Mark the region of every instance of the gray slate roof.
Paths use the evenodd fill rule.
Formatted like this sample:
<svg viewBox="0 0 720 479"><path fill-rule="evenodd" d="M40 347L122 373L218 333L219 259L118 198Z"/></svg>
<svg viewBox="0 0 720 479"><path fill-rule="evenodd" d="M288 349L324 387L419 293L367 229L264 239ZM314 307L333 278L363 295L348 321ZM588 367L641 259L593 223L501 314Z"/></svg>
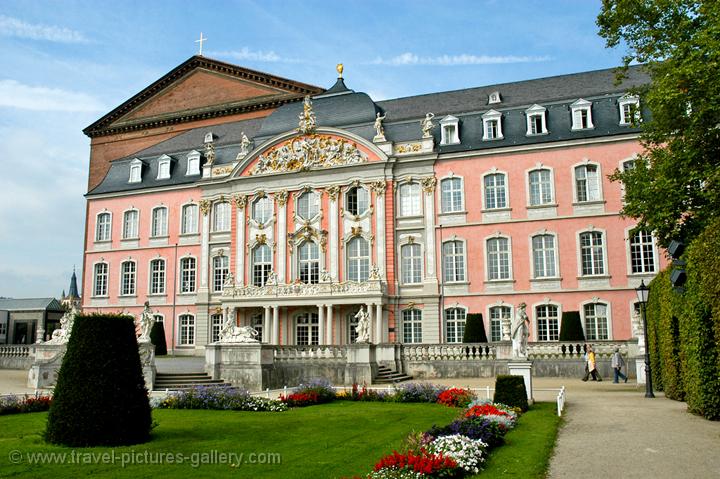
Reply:
<svg viewBox="0 0 720 479"><path fill-rule="evenodd" d="M618 99L630 89L650 82L649 76L640 65L628 68L627 77L622 84L615 85L615 69L609 69L407 97L375 102L366 94L349 90L341 78L329 91L313 98L313 108L319 126L341 127L371 141L375 134L373 126L376 112L383 112L386 139L396 142L420 140L421 135L420 122L427 112L434 112L436 124L445 116L450 114L459 118L460 145L440 145L440 125L433 130L437 152L444 153L616 135L632 132L634 128L619 125ZM104 180L87 195L138 190L162 186L191 184L200 180L202 175L186 176L187 155L192 149L204 153L204 137L210 130L215 135L216 165L226 164L234 161L240 149L241 133L245 133L256 146L274 136L297 128L303 102L295 102L280 107L268 117L241 121L193 129L123 159L114 161ZM593 129L572 132L570 104L581 98L592 101ZM547 134L527 137L525 110L535 103L547 108ZM491 109L501 112L504 140L483 141L482 114ZM157 180L158 158L165 153L173 159L170 179ZM130 163L135 157L141 159L144 165L141 183L128 183ZM503 102L488 106L488 94L498 91ZM643 111L643 118L649 119L649 111Z"/></svg>
<svg viewBox="0 0 720 479"><path fill-rule="evenodd" d="M21 299L0 299L0 310L13 311L33 311L40 310L63 311L63 309L59 302L54 298L25 298Z"/></svg>

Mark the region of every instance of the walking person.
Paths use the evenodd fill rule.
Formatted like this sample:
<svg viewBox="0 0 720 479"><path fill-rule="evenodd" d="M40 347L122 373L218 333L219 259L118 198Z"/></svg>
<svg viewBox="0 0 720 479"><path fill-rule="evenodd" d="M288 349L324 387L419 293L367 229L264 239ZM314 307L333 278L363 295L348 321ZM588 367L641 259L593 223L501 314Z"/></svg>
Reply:
<svg viewBox="0 0 720 479"><path fill-rule="evenodd" d="M582 380L587 381L588 377L591 376L593 381L602 381L602 379L597 371L596 364L596 356L594 351L591 345L588 345L586 354L587 358L586 365L586 375Z"/></svg>
<svg viewBox="0 0 720 479"><path fill-rule="evenodd" d="M612 357L611 363L614 373L614 378L613 383L618 383L620 378L622 378L626 384L628 380L626 375L622 373L622 369L625 365L624 359L622 357L619 351L619 348L616 348Z"/></svg>

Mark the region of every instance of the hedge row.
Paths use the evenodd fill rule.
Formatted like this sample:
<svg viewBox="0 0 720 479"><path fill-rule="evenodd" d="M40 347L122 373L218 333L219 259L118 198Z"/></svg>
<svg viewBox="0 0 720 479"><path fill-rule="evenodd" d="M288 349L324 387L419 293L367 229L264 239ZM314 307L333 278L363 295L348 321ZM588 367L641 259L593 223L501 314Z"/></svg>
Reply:
<svg viewBox="0 0 720 479"><path fill-rule="evenodd" d="M653 379L659 389L663 389L668 397L686 401L690 411L710 419L720 419L720 220L716 220L689 245L685 254L687 277L684 293L680 294L673 291L669 278L671 267L652 281L650 285L650 296L647 308L648 334L653 372Z"/></svg>

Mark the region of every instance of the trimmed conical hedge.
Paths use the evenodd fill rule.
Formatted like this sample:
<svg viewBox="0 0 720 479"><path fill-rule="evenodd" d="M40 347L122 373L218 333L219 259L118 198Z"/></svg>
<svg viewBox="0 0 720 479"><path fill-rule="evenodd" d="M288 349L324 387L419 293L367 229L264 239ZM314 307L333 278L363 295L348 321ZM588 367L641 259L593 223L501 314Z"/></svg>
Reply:
<svg viewBox="0 0 720 479"><path fill-rule="evenodd" d="M155 345L155 356L162 356L167 355L167 347L164 326L164 322L155 322L152 327L150 334L150 339L153 345Z"/></svg>
<svg viewBox="0 0 720 479"><path fill-rule="evenodd" d="M52 405L50 409L45 437L48 442L74 447L97 446L114 446L138 444L149 440L151 427L151 412L147 390L145 386L136 338L134 318L122 315L77 315L58 377Z"/></svg>
<svg viewBox="0 0 720 479"><path fill-rule="evenodd" d="M579 311L567 311L562 313L561 328L560 327L559 341L585 341L585 338Z"/></svg>
<svg viewBox="0 0 720 479"><path fill-rule="evenodd" d="M463 339L463 343L488 343L483 321L483 317L481 313L471 313L467 315Z"/></svg>

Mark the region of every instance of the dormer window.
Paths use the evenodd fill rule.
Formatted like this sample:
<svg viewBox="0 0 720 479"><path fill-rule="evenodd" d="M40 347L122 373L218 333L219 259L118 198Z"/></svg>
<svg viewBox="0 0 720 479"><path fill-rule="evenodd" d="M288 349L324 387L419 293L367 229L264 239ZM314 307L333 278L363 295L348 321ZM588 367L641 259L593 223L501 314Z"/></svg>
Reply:
<svg viewBox="0 0 720 479"><path fill-rule="evenodd" d="M167 179L171 178L170 177L170 171L171 159L168 155L164 155L160 157L158 164L158 171L157 180Z"/></svg>
<svg viewBox="0 0 720 479"><path fill-rule="evenodd" d="M641 119L640 114L639 98L636 96L626 95L618 101L620 117L619 125L631 125L633 121L637 122Z"/></svg>
<svg viewBox="0 0 720 479"><path fill-rule="evenodd" d="M205 144L210 143L214 141L214 136L212 132L209 132L205 134L204 141Z"/></svg>
<svg viewBox="0 0 720 479"><path fill-rule="evenodd" d="M572 130L592 129L594 126L592 120L592 103L583 99L579 99L571 105L572 117Z"/></svg>
<svg viewBox="0 0 720 479"><path fill-rule="evenodd" d="M494 92L490 93L488 97L488 104L498 104L502 102L501 97L501 96L498 90Z"/></svg>
<svg viewBox="0 0 720 479"><path fill-rule="evenodd" d="M187 168L186 175L200 175L200 162L201 154L197 151L194 150L188 154L187 159L188 160L187 164Z"/></svg>
<svg viewBox="0 0 720 479"><path fill-rule="evenodd" d="M459 132L459 119L453 116L449 115L440 121L441 129L441 145L445 145L456 144L460 143Z"/></svg>
<svg viewBox="0 0 720 479"><path fill-rule="evenodd" d="M130 164L130 168L129 183L138 183L142 181L142 161L136 158L136 159L132 160Z"/></svg>
<svg viewBox="0 0 720 479"><path fill-rule="evenodd" d="M495 140L503 138L501 117L502 119L502 114L495 110L491 110L482 115L484 131L483 140Z"/></svg>
<svg viewBox="0 0 720 479"><path fill-rule="evenodd" d="M546 108L536 104L525 110L527 121L527 136L542 135L547 134L546 117Z"/></svg>

